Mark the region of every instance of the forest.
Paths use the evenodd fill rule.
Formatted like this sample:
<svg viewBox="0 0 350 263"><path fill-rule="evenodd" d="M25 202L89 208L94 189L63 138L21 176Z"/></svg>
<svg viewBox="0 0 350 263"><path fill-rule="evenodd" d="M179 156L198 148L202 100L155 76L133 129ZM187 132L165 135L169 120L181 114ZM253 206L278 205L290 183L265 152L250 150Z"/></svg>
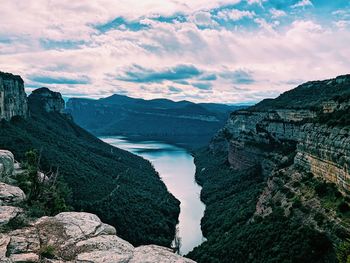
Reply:
<svg viewBox="0 0 350 263"><path fill-rule="evenodd" d="M68 193L65 196L67 205L76 211L85 211L95 213L105 222L115 226L119 236L135 245L148 244L157 244L169 247L175 235L175 227L178 221L179 207L179 201L167 191L166 187L150 163L143 159L130 153L111 146L101 141L75 124L69 115L52 112L48 113L38 107L31 107L30 117L26 119L19 117L15 117L9 122L2 120L0 124L0 148L12 151L19 162L26 162L26 153L31 150L37 151L40 156L40 168L45 172L55 172ZM37 214L57 212L58 211L46 211L38 206Z"/></svg>

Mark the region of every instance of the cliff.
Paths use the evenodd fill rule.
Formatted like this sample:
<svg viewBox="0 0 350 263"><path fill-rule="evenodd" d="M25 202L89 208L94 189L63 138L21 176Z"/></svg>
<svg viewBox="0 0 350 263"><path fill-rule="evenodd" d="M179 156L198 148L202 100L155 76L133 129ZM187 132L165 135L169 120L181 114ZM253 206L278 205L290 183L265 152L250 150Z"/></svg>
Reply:
<svg viewBox="0 0 350 263"><path fill-rule="evenodd" d="M29 107L33 108L37 107L42 109L47 112L54 112L63 113L65 108L65 103L63 99L61 94L59 92L55 92L43 87L35 90L29 95L28 99Z"/></svg>
<svg viewBox="0 0 350 263"><path fill-rule="evenodd" d="M202 186L201 199L206 205L206 211L201 223L202 231L207 241L189 253L189 257L199 262L218 262L222 263L241 262L332 262L347 263L350 259L350 186L350 176L349 172L350 156L350 74L329 80L308 82L273 99L265 100L252 107L231 113L226 125L214 136L208 148L195 152L196 172L196 180Z"/></svg>
<svg viewBox="0 0 350 263"><path fill-rule="evenodd" d="M346 114L350 111L350 74L329 80L316 82L310 82L302 85L291 91L287 92L274 100L266 100L244 111L239 111L232 113L225 127L215 136L210 145L212 150L228 150L228 161L234 169L242 170L257 165L262 165L264 173L267 176L283 162L291 162L318 177L336 184L341 192L350 194L350 176L348 168L350 164L350 126L345 123L340 122L335 125L327 125L324 120L329 119L334 120L334 116L339 112ZM289 154L282 152L288 147Z"/></svg>
<svg viewBox="0 0 350 263"><path fill-rule="evenodd" d="M20 76L14 75L7 73L0 72L0 119L10 120L13 116L21 116L26 117L28 113L27 98L26 94L24 90L24 82Z"/></svg>
<svg viewBox="0 0 350 263"><path fill-rule="evenodd" d="M88 262L92 263L109 262L139 263L144 262L153 262L165 263L169 262L190 263L195 262L175 254L168 248L154 245L150 245L135 247L128 242L118 237L115 228L110 225L102 223L100 219L94 214L81 212L63 212L51 217L31 218L23 207L31 208L26 196L19 187L0 182L0 261L9 263L20 262L45 262L49 263L60 262L75 262L79 263ZM7 151L0 151L0 163L5 169L1 172L0 177L5 181L16 181L14 175L21 173L27 173L26 169L20 169L20 163L15 165L12 153ZM5 171L12 171L12 173L5 173Z"/></svg>

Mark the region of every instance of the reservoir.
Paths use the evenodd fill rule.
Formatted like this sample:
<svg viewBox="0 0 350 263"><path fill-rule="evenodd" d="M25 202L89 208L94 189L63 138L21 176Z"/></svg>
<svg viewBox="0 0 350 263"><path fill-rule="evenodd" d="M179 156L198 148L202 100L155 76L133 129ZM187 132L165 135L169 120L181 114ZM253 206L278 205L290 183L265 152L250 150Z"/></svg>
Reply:
<svg viewBox="0 0 350 263"><path fill-rule="evenodd" d="M187 150L180 147L161 142L151 141L143 141L139 142L131 141L123 137L117 136L99 137L105 142L143 157L151 162L170 192L181 202L178 228L181 241L181 254L186 254L204 241L200 227L201 218L203 217L205 206L200 200L200 195L201 187L195 181L195 168L193 157Z"/></svg>

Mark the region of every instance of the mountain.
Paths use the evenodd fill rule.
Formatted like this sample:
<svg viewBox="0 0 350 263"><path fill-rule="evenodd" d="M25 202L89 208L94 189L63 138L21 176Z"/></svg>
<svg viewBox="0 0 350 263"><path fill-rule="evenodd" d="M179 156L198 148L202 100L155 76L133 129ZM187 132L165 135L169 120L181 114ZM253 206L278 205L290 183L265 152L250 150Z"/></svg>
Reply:
<svg viewBox="0 0 350 263"><path fill-rule="evenodd" d="M131 98L126 96L118 95L114 95L98 100L73 98L68 100L66 112L72 115L75 121L82 127L97 135L122 135L142 139L151 139L168 141L174 143L183 144L188 147L196 147L205 145L219 128L223 126L228 116L229 112L243 107L237 106L230 106L221 104L203 103L197 104L187 101L182 101L176 102L165 99L158 99L148 100Z"/></svg>
<svg viewBox="0 0 350 263"><path fill-rule="evenodd" d="M208 147L195 153L196 179L202 186L201 199L206 205L206 211L201 223L203 234L208 240L188 254L189 257L200 262L350 262L350 176L349 172L350 160L350 74L329 80L308 82L273 99L266 100L246 109L233 112L225 125L213 138Z"/></svg>
<svg viewBox="0 0 350 263"><path fill-rule="evenodd" d="M2 118L0 125L0 149L10 150L18 161L25 161L27 151L35 149L40 153L40 167L45 172L58 172L59 178L71 191L71 195L66 197L66 202L77 211L85 211L97 214L103 221L116 227L119 236L129 241L134 245L149 244L155 244L169 247L175 235L175 227L178 221L179 209L179 201L167 191L166 187L150 163L142 158L104 143L74 123L71 116L62 113L64 109L64 101L59 93L53 92L46 88L36 90L27 98L24 92L23 80L18 76L0 74L0 90L4 90L8 104L19 98L28 106L28 111L23 112L21 104L17 102L18 107L13 107L9 118ZM37 204L36 214L43 213L43 209Z"/></svg>

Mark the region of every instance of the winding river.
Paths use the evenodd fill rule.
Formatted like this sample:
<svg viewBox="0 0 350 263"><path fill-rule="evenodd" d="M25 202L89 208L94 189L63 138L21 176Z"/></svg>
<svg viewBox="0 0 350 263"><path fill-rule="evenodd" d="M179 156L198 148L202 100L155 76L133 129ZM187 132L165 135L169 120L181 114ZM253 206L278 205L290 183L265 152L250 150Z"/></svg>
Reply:
<svg viewBox="0 0 350 263"><path fill-rule="evenodd" d="M200 195L201 187L197 185L194 178L195 172L195 167L193 158L189 152L182 148L162 142L152 141L144 141L138 142L130 141L123 137L117 136L109 136L107 137L100 137L100 139L116 147L126 150L143 157L151 162L160 175L163 181L166 185L169 191L181 202L178 228L181 239L181 254L186 254L204 241L200 227L200 221L203 216L205 208L204 204L200 200Z"/></svg>

